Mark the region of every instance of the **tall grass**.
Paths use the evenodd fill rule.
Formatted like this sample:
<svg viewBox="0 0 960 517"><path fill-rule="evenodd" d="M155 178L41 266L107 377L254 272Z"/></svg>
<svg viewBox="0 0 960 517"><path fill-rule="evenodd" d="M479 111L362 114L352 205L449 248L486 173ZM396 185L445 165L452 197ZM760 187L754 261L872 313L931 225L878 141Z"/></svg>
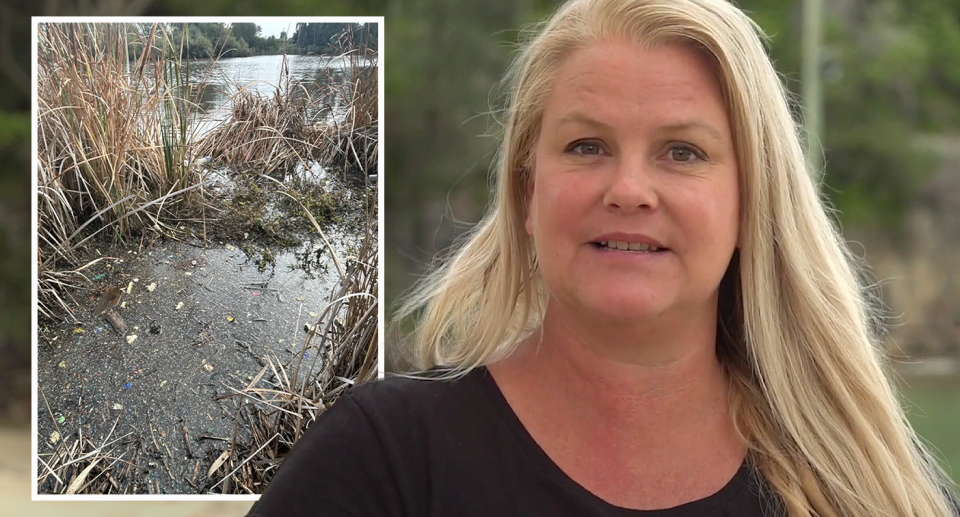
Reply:
<svg viewBox="0 0 960 517"><path fill-rule="evenodd" d="M329 126L324 136L333 144L325 147L326 154L320 161L349 169L354 169L365 174L374 174L377 170L378 148L379 142L377 136L378 104L378 65L377 54L363 50L350 50L342 54L348 62L349 81L341 87L334 87L334 94L347 101L348 108L344 119ZM341 48L366 49L370 46L366 41L354 42L349 34L339 42ZM333 84L339 84L334 81L329 81Z"/></svg>
<svg viewBox="0 0 960 517"><path fill-rule="evenodd" d="M244 88L226 101L231 108L230 120L202 136L197 133L196 102L187 83L189 63L174 57L181 42L170 41L161 26L133 27L116 24L40 24L39 57L39 216L40 312L53 320L68 304L71 288L90 283L84 273L100 259L80 266L82 245L103 231L122 243L150 231L173 231L163 221L208 205L203 187L211 183L194 163L195 157L212 156L221 163L238 167L256 164L257 173L289 168L298 162L317 161L326 167L373 174L378 159L376 53L345 52L350 80L347 86L331 80L329 90L314 98L296 91L285 66L274 96L264 98ZM354 257L339 257L327 241L340 281L292 360L283 363L276 355L264 357L265 367L247 386L237 386L238 422L252 433L252 441L235 434L227 450L206 470L206 480L194 487L200 492L260 493L281 461L309 424L351 385L376 378L379 294L376 190L365 188L367 214L362 244ZM50 454L42 454L36 486L58 493L131 493L145 489L129 482L136 470L130 462L143 444L120 437L94 440L78 432L64 436L54 420L60 438ZM346 102L346 113L320 125L307 117L333 95ZM324 230L290 187L275 181L282 192L296 200L325 242ZM125 59L126 42L132 38L146 51L133 63Z"/></svg>
<svg viewBox="0 0 960 517"><path fill-rule="evenodd" d="M202 136L198 133L206 114L198 114L196 92L188 85L189 61L181 60L183 39L172 41L161 25L46 23L39 25L38 102L39 312L50 319L64 313L69 315L68 290L88 283L78 250L98 233L108 231L117 243L146 231L173 232L165 222L185 209L207 213L204 186L209 185L203 169L193 165L197 157L212 156L222 164L238 167L254 166L255 172L286 171L298 163L314 161L331 168L369 173L376 171L377 149L377 52L345 51L342 57L349 60L349 85L328 80L327 92L313 99L300 84L292 84L285 61L274 97L266 98L244 88L225 101L231 108L230 120ZM321 124L307 118L307 112L323 111L323 99L332 95L345 100L346 115ZM143 49L135 60L127 60L127 48Z"/></svg>
<svg viewBox="0 0 960 517"><path fill-rule="evenodd" d="M115 240L127 239L145 227L159 228L164 211L180 203L198 203L201 198L195 190L204 183L199 171L183 162L188 155L191 106L179 59L165 59L163 50L153 51L157 46L172 45L158 24L145 33L136 32L127 24L44 23L39 25L38 72L38 177L40 312L52 318L56 304L64 305L60 297L63 288L84 279L81 268L63 273L55 265L76 264L80 245L97 233L109 229ZM135 64L127 61L126 42L133 37L148 49Z"/></svg>
<svg viewBox="0 0 960 517"><path fill-rule="evenodd" d="M356 256L341 259L327 241L327 247L335 263L340 279L338 285L302 342L298 353L286 364L273 354L262 358L263 367L250 383L220 398L238 398L237 426L230 444L210 469L210 476L218 480L207 486L208 492L246 494L261 493L273 478L285 457L310 424L351 386L376 379L378 360L378 309L379 305L377 223L377 203L369 203L362 244ZM252 441L238 441L237 432L241 424L252 433ZM320 226L310 217L317 231L323 236Z"/></svg>
<svg viewBox="0 0 960 517"><path fill-rule="evenodd" d="M281 177L297 165L317 162L333 170L369 174L376 173L378 152L377 128L378 114L377 53L352 50L356 42L346 39L340 42L341 55L330 58L331 62L345 59L346 82L333 76L340 70L332 66L324 68L318 82L322 85L319 96L314 97L304 85L290 81L288 63L284 58L280 81L272 97L265 97L252 89L241 89L233 99L231 116L227 123L205 135L197 144L197 155L213 157L223 163L237 167L255 167L256 172L278 172ZM320 123L307 117L310 112L333 112L336 107L344 110L343 116L332 116Z"/></svg>

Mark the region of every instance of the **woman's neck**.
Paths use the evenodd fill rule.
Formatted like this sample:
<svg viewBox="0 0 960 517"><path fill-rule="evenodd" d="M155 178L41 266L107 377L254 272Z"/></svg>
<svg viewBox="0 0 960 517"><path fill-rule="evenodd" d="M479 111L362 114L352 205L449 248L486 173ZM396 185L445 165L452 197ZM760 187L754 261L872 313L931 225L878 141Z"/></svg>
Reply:
<svg viewBox="0 0 960 517"><path fill-rule="evenodd" d="M548 405L557 400L571 418L571 424L603 429L608 433L621 429L626 435L651 434L651 438L659 439L729 421L728 382L715 350L716 319L687 317L685 325L636 327L631 334L613 325L586 327L577 323L577 318L548 310L541 328L525 340L511 357L492 366L491 370L505 393L514 390Z"/></svg>
<svg viewBox="0 0 960 517"><path fill-rule="evenodd" d="M710 495L725 485L741 465L746 452L731 418L726 375L716 355L713 333L697 334L692 327L675 329L672 333L655 331L656 339L613 340L613 335L590 335L567 324L570 320L548 316L541 330L525 340L513 355L488 367L505 398L530 435L566 474L604 500L627 508L665 508Z"/></svg>

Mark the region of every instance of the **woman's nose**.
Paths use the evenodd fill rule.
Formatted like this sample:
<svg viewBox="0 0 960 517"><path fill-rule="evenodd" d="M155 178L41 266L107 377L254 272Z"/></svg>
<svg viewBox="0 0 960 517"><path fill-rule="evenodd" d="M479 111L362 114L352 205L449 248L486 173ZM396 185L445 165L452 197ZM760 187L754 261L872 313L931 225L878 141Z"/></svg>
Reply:
<svg viewBox="0 0 960 517"><path fill-rule="evenodd" d="M629 212L637 210L654 210L658 207L659 199L654 176L654 165L640 159L619 159L610 173L609 181L604 196L604 204L609 207L620 211Z"/></svg>

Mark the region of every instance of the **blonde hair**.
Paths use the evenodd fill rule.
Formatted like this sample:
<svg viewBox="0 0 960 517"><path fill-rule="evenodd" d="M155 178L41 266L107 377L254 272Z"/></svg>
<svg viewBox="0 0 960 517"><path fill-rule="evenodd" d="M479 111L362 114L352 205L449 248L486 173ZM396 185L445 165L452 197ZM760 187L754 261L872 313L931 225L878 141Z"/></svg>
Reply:
<svg viewBox="0 0 960 517"><path fill-rule="evenodd" d="M533 246L524 229L526 189L543 106L558 65L573 51L607 39L627 40L649 46L678 43L697 47L713 60L724 94L739 162L741 201L741 244L720 287L718 354L730 378L732 414L752 462L791 516L907 516L940 517L951 515L948 497L953 487L910 427L894 393L874 322L877 312L859 279L857 262L831 221L806 163L785 90L764 49L762 31L740 10L723 0L574 0L561 7L521 52L507 76L507 118L497 166L497 184L492 208L456 252L408 294L397 316L419 315L419 322L411 340L414 364L419 368L448 367L457 375L508 356L520 341L540 323L545 302L542 281L537 277Z"/></svg>

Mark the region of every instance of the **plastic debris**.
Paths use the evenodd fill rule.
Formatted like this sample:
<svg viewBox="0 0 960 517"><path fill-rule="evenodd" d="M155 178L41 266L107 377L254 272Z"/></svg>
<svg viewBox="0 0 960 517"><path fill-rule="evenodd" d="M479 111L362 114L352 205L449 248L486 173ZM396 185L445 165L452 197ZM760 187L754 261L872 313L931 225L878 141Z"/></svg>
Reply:
<svg viewBox="0 0 960 517"><path fill-rule="evenodd" d="M126 340L128 344L132 344L137 338L139 336L135 335L130 335L126 337Z"/></svg>
<svg viewBox="0 0 960 517"><path fill-rule="evenodd" d="M175 309L178 310L179 310L183 307L184 303L182 301L178 303Z"/></svg>
<svg viewBox="0 0 960 517"><path fill-rule="evenodd" d="M53 431L50 436L50 443L55 444L59 441L60 437L60 433L56 431Z"/></svg>
<svg viewBox="0 0 960 517"><path fill-rule="evenodd" d="M234 246L230 245L226 245L226 249L229 251L234 251L236 248Z"/></svg>
<svg viewBox="0 0 960 517"><path fill-rule="evenodd" d="M159 384L159 387L162 387L169 381L165 380L163 381Z"/></svg>
<svg viewBox="0 0 960 517"><path fill-rule="evenodd" d="M82 328L77 328L72 331L73 334L80 334L85 332L86 331Z"/></svg>
<svg viewBox="0 0 960 517"><path fill-rule="evenodd" d="M127 288L126 293L129 294L132 292L133 282L131 282L133 281L129 282Z"/></svg>
<svg viewBox="0 0 960 517"><path fill-rule="evenodd" d="M130 382L125 382L122 388L124 390L130 389L132 387L132 383Z"/></svg>
<svg viewBox="0 0 960 517"><path fill-rule="evenodd" d="M59 415L57 419L58 424L62 424L65 422L65 418L63 415Z"/></svg>
<svg viewBox="0 0 960 517"><path fill-rule="evenodd" d="M157 285L156 282L154 282L147 286L147 290L150 292L152 292L156 289Z"/></svg>
<svg viewBox="0 0 960 517"><path fill-rule="evenodd" d="M112 407L112 409L117 410L122 410L123 408L123 406L119 403L115 403Z"/></svg>
<svg viewBox="0 0 960 517"><path fill-rule="evenodd" d="M64 361L61 361L58 365L58 367L63 368L67 367Z"/></svg>
<svg viewBox="0 0 960 517"><path fill-rule="evenodd" d="M226 316L226 319L227 321L232 323L234 320L235 319L231 316Z"/></svg>

